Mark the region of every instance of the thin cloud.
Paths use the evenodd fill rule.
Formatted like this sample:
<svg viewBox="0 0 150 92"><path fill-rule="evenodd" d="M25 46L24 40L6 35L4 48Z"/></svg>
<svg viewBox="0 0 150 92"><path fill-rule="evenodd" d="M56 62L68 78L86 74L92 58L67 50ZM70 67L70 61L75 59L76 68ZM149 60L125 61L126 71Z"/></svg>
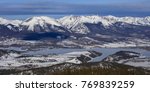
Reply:
<svg viewBox="0 0 150 92"><path fill-rule="evenodd" d="M41 14L116 14L117 16L117 12L119 14L134 15L132 14L137 15L142 14L148 16L146 15L150 15L150 7L149 3L141 4L140 3L134 4L104 4L106 5L102 4L93 5L89 4L72 4L56 2L48 1L44 0L46 1L35 2L27 3L13 3L15 4L9 3L4 5L4 3L0 3L0 15L8 15L6 14L13 15L20 14L20 15L24 14L24 15Z"/></svg>

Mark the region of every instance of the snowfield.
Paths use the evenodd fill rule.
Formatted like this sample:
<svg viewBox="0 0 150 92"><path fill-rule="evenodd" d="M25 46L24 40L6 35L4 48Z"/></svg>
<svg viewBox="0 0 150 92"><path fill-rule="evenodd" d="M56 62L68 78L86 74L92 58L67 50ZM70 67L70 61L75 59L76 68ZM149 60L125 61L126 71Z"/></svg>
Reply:
<svg viewBox="0 0 150 92"><path fill-rule="evenodd" d="M1 46L2 51L1 49L0 52L0 68L3 69L10 69L19 68L23 67L23 69L34 68L41 67L45 67L63 63L70 63L79 64L91 62L99 62L110 55L113 54L118 51L123 50L128 51L132 51L136 50L137 52L141 53L140 58L136 60L137 59L128 59L124 61L123 60L119 61L118 62L118 63L122 63L124 64L138 66L139 64L139 67L150 67L150 66L145 64L149 64L150 52L145 50L135 49L121 49L114 48L116 49L110 48L96 48L76 49L66 49L68 48L56 49L40 48L35 50L33 49L28 50L29 48L23 49L22 51L22 48L18 49L12 48L7 48L7 49L3 47L3 50ZM137 54L133 53L127 53L131 56L135 56ZM137 61L139 62L135 62L136 61ZM142 63L143 61L143 65ZM135 63L135 65L133 64ZM100 54L101 53L103 54Z"/></svg>
<svg viewBox="0 0 150 92"><path fill-rule="evenodd" d="M79 52L72 52L63 54L59 54L55 55L56 54L46 55L29 55L21 53L20 55L20 53L12 52L5 54L0 57L0 67L3 68L14 68L27 65L33 65L31 66L42 67L49 66L62 63L66 62L78 64L83 63L78 59L76 58L79 57L82 55L92 58L93 57L88 56L91 54L89 51L81 51Z"/></svg>

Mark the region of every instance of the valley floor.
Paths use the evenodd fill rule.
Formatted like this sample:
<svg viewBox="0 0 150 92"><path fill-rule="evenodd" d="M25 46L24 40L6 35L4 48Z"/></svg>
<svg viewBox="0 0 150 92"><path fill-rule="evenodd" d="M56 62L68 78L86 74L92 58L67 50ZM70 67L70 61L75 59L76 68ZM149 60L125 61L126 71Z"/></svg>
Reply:
<svg viewBox="0 0 150 92"><path fill-rule="evenodd" d="M10 45L2 44L4 45L0 47L0 74L8 75L11 74L16 74L20 75L25 74L35 75L33 74L44 75L58 75L56 74L67 75L77 75L75 74L84 75L90 74L94 75L98 74L107 75L117 74L118 75L126 74L133 75L131 74L137 75L150 74L150 53L149 49L150 47L136 47L116 48L86 48L59 48L61 47L54 48L50 46L49 47L49 43L45 44L30 42L25 43L27 44L22 44L22 46L18 45Z"/></svg>

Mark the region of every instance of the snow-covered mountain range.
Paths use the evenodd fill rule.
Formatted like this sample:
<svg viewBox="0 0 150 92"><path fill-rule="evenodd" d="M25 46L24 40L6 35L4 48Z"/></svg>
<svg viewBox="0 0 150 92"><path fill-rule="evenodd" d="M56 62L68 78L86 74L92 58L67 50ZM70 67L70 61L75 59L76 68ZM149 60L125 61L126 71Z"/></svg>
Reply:
<svg viewBox="0 0 150 92"><path fill-rule="evenodd" d="M62 18L58 19L56 19L44 16L36 17L29 18L25 20L9 20L1 18L0 19L0 40L5 37L10 38L14 38L26 40L38 40L50 38L51 40L55 42L50 42L53 43L56 47L56 45L61 46L67 46L72 47L76 46L79 47L95 45L95 46L100 45L106 47L120 45L124 47L127 46L150 46L150 17L125 17L105 16L95 16L97 15L89 16L74 16L70 15L72 16L66 16Z"/></svg>
<svg viewBox="0 0 150 92"><path fill-rule="evenodd" d="M90 32L91 31L87 29L89 28L85 25L86 23L93 24L97 24L101 23L103 25L101 26L108 27L109 27L116 23L121 22L122 22L122 25L129 24L135 25L150 26L150 17L141 18L137 17L122 17L106 16L68 16L64 17L58 20L63 25L74 32L77 33L85 34Z"/></svg>
<svg viewBox="0 0 150 92"><path fill-rule="evenodd" d="M43 31L48 32L53 30L54 29L58 31L59 32L63 32L68 31L72 33L86 34L92 32L86 24L99 24L97 25L102 26L106 28L107 28L117 23L121 23L122 26L127 24L139 26L150 26L150 17L142 17L144 18L136 17L124 17L106 16L94 16L96 15L90 16L74 16L70 15L72 16L66 16L62 18L58 19L54 19L49 17L44 16L36 17L29 18L25 20L9 20L1 18L0 19L0 25L4 25L8 27L6 28L13 29L12 27L18 27L19 29L18 31L26 30L29 31L38 31L36 32Z"/></svg>

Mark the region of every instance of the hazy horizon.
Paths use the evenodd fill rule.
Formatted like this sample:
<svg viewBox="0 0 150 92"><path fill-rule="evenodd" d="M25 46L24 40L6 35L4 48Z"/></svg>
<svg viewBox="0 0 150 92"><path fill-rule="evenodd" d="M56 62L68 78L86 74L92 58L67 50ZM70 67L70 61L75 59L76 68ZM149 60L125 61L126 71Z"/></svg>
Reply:
<svg viewBox="0 0 150 92"><path fill-rule="evenodd" d="M148 0L107 0L103 1L97 0L65 0L61 1L57 0L23 0L25 1L17 0L0 0L0 17L2 17L12 19L25 19L29 17L36 16L48 16L52 17L57 18L67 15L99 15L104 16L108 15L119 16L128 16L141 17L150 16L150 1Z"/></svg>
<svg viewBox="0 0 150 92"><path fill-rule="evenodd" d="M77 16L90 16L94 15L103 16L109 16L110 15L110 16L121 17L149 17L147 16L128 16L130 15L122 16L113 15L107 14L109 15L105 15L91 14L83 14L85 15L81 14L83 15L79 14L78 15L76 14L66 14L62 15L0 15L0 18L3 18L13 20L24 20L28 18L36 17L45 16L57 19L67 16L72 16L70 15Z"/></svg>

